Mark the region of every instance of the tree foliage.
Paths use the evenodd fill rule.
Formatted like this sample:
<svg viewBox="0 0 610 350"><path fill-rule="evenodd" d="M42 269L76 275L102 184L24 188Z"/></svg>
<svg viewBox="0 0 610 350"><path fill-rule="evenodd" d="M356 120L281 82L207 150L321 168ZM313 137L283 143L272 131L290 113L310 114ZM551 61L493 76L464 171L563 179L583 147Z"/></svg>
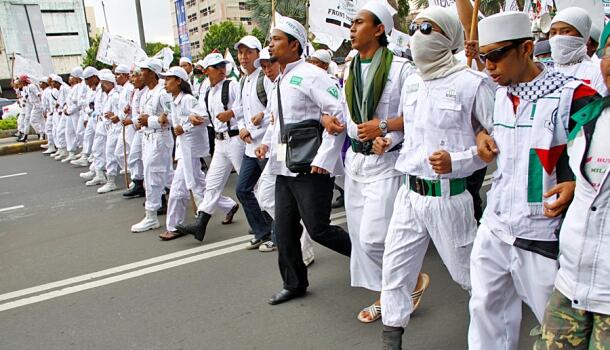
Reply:
<svg viewBox="0 0 610 350"><path fill-rule="evenodd" d="M203 56L207 55L216 49L217 50L224 54L225 50L228 48L233 56L237 58L237 52L234 48L234 44L240 40L244 36L248 34L244 27L241 25L237 26L233 23L229 21L225 21L211 26L204 39L203 52Z"/></svg>
<svg viewBox="0 0 610 350"><path fill-rule="evenodd" d="M249 7L253 21L257 24L263 33L268 33L270 28L272 11L271 0L247 0L247 6ZM300 23L305 24L307 4L307 0L276 0L276 6L275 10L282 15L293 18L299 21Z"/></svg>

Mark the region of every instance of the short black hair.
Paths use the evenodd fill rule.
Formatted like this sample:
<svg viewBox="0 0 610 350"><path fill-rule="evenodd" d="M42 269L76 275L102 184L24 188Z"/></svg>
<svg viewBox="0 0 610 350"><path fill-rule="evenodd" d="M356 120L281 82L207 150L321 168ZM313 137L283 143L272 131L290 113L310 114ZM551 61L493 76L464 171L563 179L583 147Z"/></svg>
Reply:
<svg viewBox="0 0 610 350"><path fill-rule="evenodd" d="M298 52L299 56L302 56L304 51L304 49L301 45L300 41L297 40L293 35L286 33L284 34L288 37L288 42L290 43L296 40L298 42L299 46L299 50Z"/></svg>
<svg viewBox="0 0 610 350"><path fill-rule="evenodd" d="M389 45L389 41L385 32L379 37L379 42L380 46L385 47L386 47ZM371 13L371 14L373 17L374 24L377 25L383 24L381 21L375 14Z"/></svg>
<svg viewBox="0 0 610 350"><path fill-rule="evenodd" d="M179 78L177 79L180 79L180 87L179 85L181 92L182 92L186 94L192 95L192 91L191 86L188 81L185 81Z"/></svg>

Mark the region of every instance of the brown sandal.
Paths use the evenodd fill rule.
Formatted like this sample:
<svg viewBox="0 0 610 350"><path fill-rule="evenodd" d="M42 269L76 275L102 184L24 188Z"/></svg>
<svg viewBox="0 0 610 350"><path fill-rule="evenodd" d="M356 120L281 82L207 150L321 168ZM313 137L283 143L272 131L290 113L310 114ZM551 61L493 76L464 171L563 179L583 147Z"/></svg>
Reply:
<svg viewBox="0 0 610 350"><path fill-rule="evenodd" d="M233 222L233 218L235 214L239 209L239 204L235 204L231 210L226 214L225 218L222 222L223 225L227 225L232 223Z"/></svg>
<svg viewBox="0 0 610 350"><path fill-rule="evenodd" d="M163 241L168 241L176 239L184 236L185 235L178 232L166 231L158 236Z"/></svg>

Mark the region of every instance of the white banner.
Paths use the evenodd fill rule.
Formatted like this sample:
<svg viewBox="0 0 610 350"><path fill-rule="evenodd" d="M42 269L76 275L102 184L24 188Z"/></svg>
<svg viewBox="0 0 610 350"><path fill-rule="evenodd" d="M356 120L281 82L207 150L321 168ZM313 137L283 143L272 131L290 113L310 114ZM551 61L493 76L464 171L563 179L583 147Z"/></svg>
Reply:
<svg viewBox="0 0 610 350"><path fill-rule="evenodd" d="M455 2L455 0L429 0L429 6L433 6L448 7L454 6Z"/></svg>
<svg viewBox="0 0 610 350"><path fill-rule="evenodd" d="M147 57L146 53L140 48L138 44L133 41L114 35L104 32L101 37L96 58L96 60L109 65L120 64L124 64L131 67L136 62L146 59Z"/></svg>
<svg viewBox="0 0 610 350"><path fill-rule="evenodd" d="M605 14L606 16L610 16L610 0L601 0L603 5Z"/></svg>
<svg viewBox="0 0 610 350"><path fill-rule="evenodd" d="M168 70L174 57L173 58L174 53L172 49L168 47L165 47L154 55L152 58L156 58L161 60L163 64L163 70L166 71Z"/></svg>
<svg viewBox="0 0 610 350"><path fill-rule="evenodd" d="M402 49L403 51L407 49L410 41L410 37L408 34L401 32L396 29L394 29L391 34L390 37L390 41L392 42Z"/></svg>
<svg viewBox="0 0 610 350"><path fill-rule="evenodd" d="M517 1L518 0L506 0L504 11L519 11L519 7Z"/></svg>
<svg viewBox="0 0 610 350"><path fill-rule="evenodd" d="M578 7L582 8L588 12L592 20L592 23L596 25L600 30L604 30L604 6L608 6L606 4L602 4L602 0L554 0L558 11L562 10L569 7Z"/></svg>
<svg viewBox="0 0 610 350"><path fill-rule="evenodd" d="M32 79L39 82L41 78L46 75L54 72L45 72L41 64L35 61L25 58L18 54L14 54L13 77L15 78L21 75L26 75Z"/></svg>

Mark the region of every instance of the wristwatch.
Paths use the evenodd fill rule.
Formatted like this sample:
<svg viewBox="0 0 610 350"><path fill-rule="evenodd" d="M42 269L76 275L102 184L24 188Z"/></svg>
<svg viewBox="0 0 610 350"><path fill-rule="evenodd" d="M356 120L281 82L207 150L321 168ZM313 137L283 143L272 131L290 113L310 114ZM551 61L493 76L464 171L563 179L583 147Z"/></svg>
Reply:
<svg viewBox="0 0 610 350"><path fill-rule="evenodd" d="M380 121L379 124L379 129L381 130L382 134L382 136L385 136L387 134L388 130L388 126L387 121Z"/></svg>

